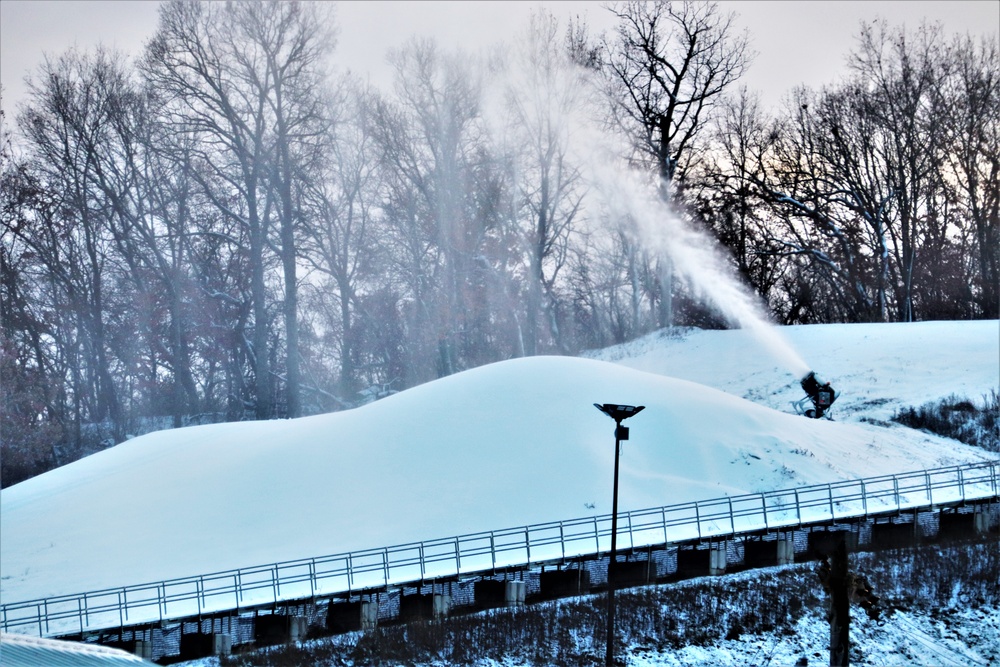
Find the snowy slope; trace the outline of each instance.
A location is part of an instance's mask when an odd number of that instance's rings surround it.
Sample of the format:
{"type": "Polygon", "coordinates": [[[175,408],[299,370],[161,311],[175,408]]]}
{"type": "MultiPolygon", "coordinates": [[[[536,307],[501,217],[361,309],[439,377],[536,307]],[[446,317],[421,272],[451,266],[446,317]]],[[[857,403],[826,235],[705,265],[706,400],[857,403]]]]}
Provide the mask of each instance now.
{"type": "Polygon", "coordinates": [[[770,356],[757,354],[759,343],[744,331],[690,332],[682,339],[654,337],[604,353],[618,363],[589,359],[542,357],[507,361],[461,373],[350,411],[295,420],[214,425],[152,433],[12,487],[0,493],[0,595],[9,602],[472,532],[609,512],[614,424],[591,405],[597,401],[643,404],[647,410],[630,421],[632,433],[622,457],[621,510],[985,459],[986,453],[903,428],[884,428],[855,420],[863,414],[885,417],[894,407],[956,392],[977,396],[1000,385],[999,330],[995,322],[918,325],[793,327],[783,333],[843,394],[836,407],[851,419],[835,422],[808,420],[789,413],[788,401],[800,397],[796,379],[770,356]]]}
{"type": "MultiPolygon", "coordinates": [[[[956,393],[980,403],[984,394],[1000,389],[1000,323],[996,320],[965,322],[926,322],[907,324],[846,324],[781,327],[773,331],[823,379],[841,393],[833,411],[838,420],[887,419],[900,407],[915,406],[956,393]]],[[[681,378],[716,388],[783,411],[790,410],[790,402],[803,396],[797,377],[787,370],[791,364],[771,353],[768,347],[744,330],[710,331],[693,330],[672,333],[658,332],[630,343],[595,352],[588,356],[663,375],[681,378]]]]}

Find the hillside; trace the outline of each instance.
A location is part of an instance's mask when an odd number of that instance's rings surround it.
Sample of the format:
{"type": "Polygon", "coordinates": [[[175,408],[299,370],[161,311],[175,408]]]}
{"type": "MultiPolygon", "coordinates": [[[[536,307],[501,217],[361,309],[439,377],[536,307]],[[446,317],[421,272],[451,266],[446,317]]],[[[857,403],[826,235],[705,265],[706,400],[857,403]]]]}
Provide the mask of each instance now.
{"type": "Polygon", "coordinates": [[[586,358],[535,357],[497,363],[438,380],[354,410],[294,420],[204,426],[152,433],[1,491],[0,500],[3,601],[16,601],[464,533],[609,512],[614,424],[591,405],[597,401],[643,404],[647,410],[629,422],[633,430],[622,457],[621,504],[622,510],[985,459],[993,455],[934,436],[880,423],[900,407],[956,393],[976,398],[1000,386],[1000,327],[992,321],[903,325],[839,325],[787,328],[781,332],[802,357],[842,393],[833,411],[837,421],[811,420],[792,414],[789,402],[801,396],[796,375],[746,331],[691,331],[678,336],[654,336],[586,358]]]}

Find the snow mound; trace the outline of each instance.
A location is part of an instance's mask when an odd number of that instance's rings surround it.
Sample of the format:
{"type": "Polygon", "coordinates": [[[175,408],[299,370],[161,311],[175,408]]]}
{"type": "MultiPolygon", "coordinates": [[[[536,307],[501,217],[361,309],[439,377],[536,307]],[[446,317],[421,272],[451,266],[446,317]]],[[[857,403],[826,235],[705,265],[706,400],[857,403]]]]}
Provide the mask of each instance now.
{"type": "MultiPolygon", "coordinates": [[[[645,405],[646,410],[627,422],[632,438],[623,444],[620,507],[624,510],[987,459],[987,453],[906,429],[804,419],[701,384],[594,359],[539,357],[495,363],[418,387],[354,410],[293,420],[210,425],[149,434],[2,491],[2,597],[9,602],[200,574],[242,567],[610,512],[615,424],[592,405],[606,402],[645,405]]],[[[723,356],[737,337],[710,344],[716,331],[691,336],[692,346],[723,356]]],[[[759,378],[761,387],[797,385],[797,380],[772,368],[759,378]]]]}

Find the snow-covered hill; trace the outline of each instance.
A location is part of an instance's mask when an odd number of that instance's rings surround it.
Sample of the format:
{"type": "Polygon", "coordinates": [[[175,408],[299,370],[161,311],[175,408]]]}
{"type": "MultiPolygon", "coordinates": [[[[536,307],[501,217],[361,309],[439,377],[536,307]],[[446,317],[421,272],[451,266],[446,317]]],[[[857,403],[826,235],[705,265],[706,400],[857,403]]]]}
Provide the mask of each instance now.
{"type": "Polygon", "coordinates": [[[801,397],[796,376],[747,331],[691,331],[679,336],[657,335],[595,355],[598,359],[540,357],[499,362],[421,386],[354,410],[294,420],[201,426],[149,434],[4,490],[0,496],[0,595],[11,602],[465,533],[610,512],[613,425],[592,403],[614,402],[646,405],[646,410],[628,423],[632,432],[622,457],[621,510],[991,458],[986,452],[904,428],[869,423],[887,418],[895,409],[956,393],[976,398],[1000,386],[1000,322],[789,327],[780,332],[813,368],[840,391],[834,422],[810,420],[791,414],[790,401],[801,397]]]}

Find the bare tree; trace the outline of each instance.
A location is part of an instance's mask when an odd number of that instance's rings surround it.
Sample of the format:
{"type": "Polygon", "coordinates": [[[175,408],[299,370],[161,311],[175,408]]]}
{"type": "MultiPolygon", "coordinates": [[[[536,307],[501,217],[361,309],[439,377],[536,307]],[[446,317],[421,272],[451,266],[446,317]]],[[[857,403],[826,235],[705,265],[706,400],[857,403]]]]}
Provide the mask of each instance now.
{"type": "Polygon", "coordinates": [[[306,258],[319,275],[330,278],[319,285],[324,294],[336,294],[336,316],[338,333],[341,395],[348,401],[360,388],[356,360],[362,352],[355,328],[356,313],[359,307],[359,294],[376,272],[375,259],[377,248],[375,210],[379,195],[379,157],[369,116],[374,101],[373,92],[367,87],[351,81],[344,83],[343,101],[336,105],[346,112],[334,126],[322,170],[316,179],[306,184],[303,193],[304,206],[313,221],[307,228],[306,258]]]}
{"type": "Polygon", "coordinates": [[[413,41],[390,55],[396,73],[394,102],[385,99],[376,106],[375,116],[381,152],[389,174],[386,182],[391,191],[387,211],[412,298],[413,329],[419,337],[414,343],[416,377],[425,379],[431,358],[427,345],[436,348],[436,375],[445,376],[459,369],[461,349],[473,345],[470,326],[476,311],[467,282],[475,271],[475,257],[483,239],[484,230],[475,208],[473,177],[478,160],[481,132],[478,126],[480,90],[476,76],[461,55],[444,55],[432,41],[413,41]]]}
{"type": "Polygon", "coordinates": [[[332,101],[324,92],[328,85],[324,65],[334,45],[333,35],[327,27],[333,22],[328,13],[321,14],[316,4],[272,2],[233,3],[233,21],[251,49],[237,49],[239,68],[247,86],[255,86],[258,94],[267,100],[271,123],[269,184],[277,202],[274,207],[279,229],[279,249],[284,281],[283,311],[285,327],[286,413],[288,417],[300,417],[300,362],[298,317],[297,230],[302,224],[297,194],[311,177],[327,136],[326,127],[332,101]],[[255,47],[262,55],[259,60],[250,55],[255,47]]]}
{"type": "Polygon", "coordinates": [[[946,135],[942,148],[942,170],[946,175],[944,187],[956,190],[954,197],[971,225],[976,268],[970,283],[977,286],[978,315],[985,318],[997,318],[1000,313],[1000,55],[996,42],[985,39],[978,45],[968,36],[955,38],[949,49],[946,64],[948,71],[943,92],[945,106],[936,117],[946,135]]]}
{"type": "MultiPolygon", "coordinates": [[[[605,59],[617,123],[633,141],[637,161],[647,163],[658,177],[661,196],[666,202],[675,197],[674,181],[682,182],[695,157],[698,138],[723,93],[743,75],[750,58],[746,35],[736,33],[734,14],[723,15],[715,3],[690,0],[643,2],[634,0],[611,6],[618,20],[616,35],[604,43],[605,59]]],[[[672,325],[672,270],[666,258],[657,258],[659,287],[659,325],[672,325]]]]}
{"type": "Polygon", "coordinates": [[[91,56],[70,51],[57,59],[45,61],[37,77],[29,80],[30,99],[19,119],[30,149],[34,187],[46,194],[34,200],[37,206],[31,213],[32,224],[19,225],[15,233],[30,247],[52,287],[53,307],[65,307],[75,320],[64,332],[72,337],[62,340],[65,355],[80,358],[69,361],[78,444],[81,422],[109,422],[114,441],[124,440],[125,414],[120,387],[116,384],[109,326],[119,274],[115,270],[115,213],[122,190],[108,188],[104,170],[116,168],[115,148],[123,148],[116,133],[125,121],[130,95],[120,59],[102,50],[91,56]]]}
{"type": "Polygon", "coordinates": [[[192,171],[219,210],[247,227],[253,317],[252,352],[256,387],[256,414],[260,419],[274,414],[270,297],[266,276],[273,218],[277,218],[278,240],[276,251],[283,272],[284,301],[286,412],[293,417],[299,414],[299,375],[296,230],[300,222],[295,190],[316,158],[318,143],[324,135],[323,63],[332,42],[316,7],[282,2],[210,4],[177,0],[162,6],[158,31],[148,48],[142,68],[149,83],[163,95],[166,118],[180,132],[193,132],[200,139],[196,160],[241,197],[235,207],[225,194],[211,189],[200,168],[192,171]]]}
{"type": "Polygon", "coordinates": [[[532,14],[528,25],[515,46],[506,97],[507,117],[518,153],[512,164],[523,212],[517,225],[527,260],[527,295],[524,352],[529,355],[537,354],[540,316],[546,314],[548,333],[558,348],[564,349],[557,313],[558,301],[555,288],[559,273],[566,263],[570,238],[582,204],[580,170],[572,162],[569,154],[573,138],[574,116],[582,112],[589,89],[587,83],[558,40],[558,22],[551,14],[540,11],[532,14]]]}
{"type": "MultiPolygon", "coordinates": [[[[863,208],[872,224],[880,223],[873,217],[877,208],[892,214],[884,218],[895,259],[891,266],[884,260],[880,268],[878,288],[880,303],[884,305],[885,271],[894,267],[898,272],[895,282],[898,320],[914,320],[914,273],[923,239],[933,222],[929,217],[934,176],[943,135],[940,131],[938,93],[942,80],[941,68],[942,50],[941,29],[924,25],[913,36],[902,29],[890,30],[884,21],[862,26],[859,50],[850,63],[861,80],[851,92],[859,100],[857,109],[850,109],[869,127],[859,127],[860,138],[869,143],[854,150],[855,159],[869,161],[881,174],[871,174],[872,181],[880,180],[881,185],[864,189],[875,196],[863,208]],[[893,205],[885,208],[881,203],[890,199],[893,205]]],[[[885,307],[881,304],[880,309],[884,319],[885,307]]],[[[863,196],[856,189],[855,196],[863,196]]]]}

